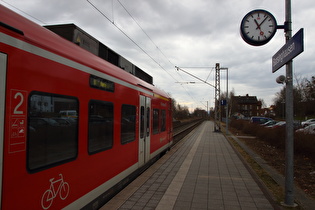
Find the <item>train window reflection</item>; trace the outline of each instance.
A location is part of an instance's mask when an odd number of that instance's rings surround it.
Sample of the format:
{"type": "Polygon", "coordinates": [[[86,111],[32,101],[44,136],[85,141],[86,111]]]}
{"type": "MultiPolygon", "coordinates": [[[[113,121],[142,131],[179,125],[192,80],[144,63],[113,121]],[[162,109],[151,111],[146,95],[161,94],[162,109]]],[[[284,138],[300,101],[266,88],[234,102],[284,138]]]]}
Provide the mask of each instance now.
{"type": "Polygon", "coordinates": [[[140,113],[140,138],[144,138],[144,126],[145,126],[144,122],[145,118],[144,113],[144,106],[141,106],[140,113]]]}
{"type": "Polygon", "coordinates": [[[114,108],[113,103],[101,101],[91,100],[89,104],[89,139],[88,143],[89,149],[89,154],[94,153],[106,150],[112,148],[113,144],[113,122],[114,124],[113,115],[114,108]]]}
{"type": "Polygon", "coordinates": [[[159,133],[159,126],[160,114],[160,110],[157,109],[153,109],[153,134],[155,134],[159,133]]]}
{"type": "Polygon", "coordinates": [[[28,110],[28,128],[27,165],[29,170],[32,171],[40,170],[63,162],[72,160],[76,158],[77,154],[78,118],[78,100],[74,97],[38,92],[32,92],[29,97],[28,110]],[[69,116],[65,114],[69,112],[69,116]]]}
{"type": "Polygon", "coordinates": [[[157,109],[153,109],[153,134],[158,134],[159,132],[159,111],[161,110],[157,109]]]}
{"type": "Polygon", "coordinates": [[[167,131],[166,130],[166,110],[161,110],[161,132],[167,131]]]}
{"type": "Polygon", "coordinates": [[[146,120],[147,124],[147,128],[146,126],[147,132],[147,138],[150,134],[150,109],[151,108],[147,107],[147,120],[146,118],[147,122],[146,120]]]}
{"type": "Polygon", "coordinates": [[[134,141],[136,136],[136,106],[130,105],[124,105],[126,104],[122,105],[121,120],[121,143],[124,144],[134,141]]]}

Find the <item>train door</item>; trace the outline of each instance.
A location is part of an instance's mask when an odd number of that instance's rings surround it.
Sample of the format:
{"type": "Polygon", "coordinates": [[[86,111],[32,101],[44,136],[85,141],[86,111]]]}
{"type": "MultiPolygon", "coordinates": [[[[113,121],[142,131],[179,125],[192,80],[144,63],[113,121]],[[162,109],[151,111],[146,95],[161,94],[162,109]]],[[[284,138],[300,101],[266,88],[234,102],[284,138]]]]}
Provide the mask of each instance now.
{"type": "Polygon", "coordinates": [[[150,119],[151,105],[151,101],[150,97],[140,96],[140,109],[139,120],[140,124],[139,129],[139,166],[141,166],[145,164],[149,159],[150,155],[150,119]]]}
{"type": "Polygon", "coordinates": [[[1,196],[2,188],[2,179],[3,161],[3,153],[4,133],[4,124],[5,104],[5,93],[6,81],[6,77],[7,55],[2,53],[0,53],[0,155],[1,153],[0,158],[0,209],[1,207],[1,202],[2,194],[1,196]]]}

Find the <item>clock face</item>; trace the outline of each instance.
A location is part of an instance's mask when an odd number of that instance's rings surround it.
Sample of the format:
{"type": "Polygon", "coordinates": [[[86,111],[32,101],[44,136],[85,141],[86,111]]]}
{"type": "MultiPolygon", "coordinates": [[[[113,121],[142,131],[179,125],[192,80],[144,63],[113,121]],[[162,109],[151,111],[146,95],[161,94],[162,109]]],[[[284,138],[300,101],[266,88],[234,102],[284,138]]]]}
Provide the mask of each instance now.
{"type": "Polygon", "coordinates": [[[240,29],[242,38],[249,44],[257,46],[266,44],[270,41],[276,32],[277,28],[277,24],[275,19],[272,14],[267,11],[263,10],[254,10],[250,12],[249,12],[242,20],[240,29]]]}

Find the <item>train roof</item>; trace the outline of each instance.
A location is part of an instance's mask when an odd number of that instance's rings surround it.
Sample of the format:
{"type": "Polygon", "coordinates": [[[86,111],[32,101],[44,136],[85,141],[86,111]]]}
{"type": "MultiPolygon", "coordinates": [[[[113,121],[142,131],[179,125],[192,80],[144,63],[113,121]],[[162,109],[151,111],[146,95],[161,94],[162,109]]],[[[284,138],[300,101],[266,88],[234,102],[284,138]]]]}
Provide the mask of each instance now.
{"type": "Polygon", "coordinates": [[[168,94],[152,85],[140,79],[116,66],[81,48],[75,44],[65,39],[45,28],[12,11],[0,4],[0,26],[2,31],[6,30],[6,33],[16,38],[66,58],[74,61],[81,64],[119,79],[131,84],[150,90],[164,97],[169,98],[168,94]]]}

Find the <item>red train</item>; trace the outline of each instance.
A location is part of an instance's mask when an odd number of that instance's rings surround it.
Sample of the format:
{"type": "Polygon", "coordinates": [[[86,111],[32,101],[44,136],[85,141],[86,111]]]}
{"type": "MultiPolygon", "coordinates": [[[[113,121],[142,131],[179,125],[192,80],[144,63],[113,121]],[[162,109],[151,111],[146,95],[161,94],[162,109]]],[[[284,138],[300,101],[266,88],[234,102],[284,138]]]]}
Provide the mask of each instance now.
{"type": "Polygon", "coordinates": [[[172,142],[172,123],[171,100],[166,93],[81,48],[4,7],[0,5],[0,161],[1,209],[96,209],[109,199],[115,190],[119,189],[140,173],[142,169],[153,161],[169,148],[172,142]]]}

